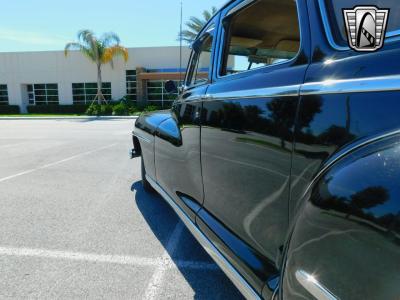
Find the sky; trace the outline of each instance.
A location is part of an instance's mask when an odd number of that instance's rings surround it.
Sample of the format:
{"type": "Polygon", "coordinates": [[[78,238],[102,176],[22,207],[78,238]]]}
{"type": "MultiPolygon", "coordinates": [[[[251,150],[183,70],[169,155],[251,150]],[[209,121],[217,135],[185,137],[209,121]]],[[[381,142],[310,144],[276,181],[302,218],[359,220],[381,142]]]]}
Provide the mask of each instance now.
{"type": "MultiPolygon", "coordinates": [[[[105,32],[113,31],[120,36],[122,45],[126,47],[145,47],[178,45],[177,36],[179,31],[180,15],[180,0],[96,0],[0,0],[2,13],[0,20],[0,52],[38,51],[63,50],[66,43],[75,40],[78,30],[89,29],[100,35],[105,32]]],[[[213,6],[220,7],[228,0],[182,0],[184,8],[184,20],[188,20],[190,16],[201,16],[203,9],[209,9],[213,6]]]]}

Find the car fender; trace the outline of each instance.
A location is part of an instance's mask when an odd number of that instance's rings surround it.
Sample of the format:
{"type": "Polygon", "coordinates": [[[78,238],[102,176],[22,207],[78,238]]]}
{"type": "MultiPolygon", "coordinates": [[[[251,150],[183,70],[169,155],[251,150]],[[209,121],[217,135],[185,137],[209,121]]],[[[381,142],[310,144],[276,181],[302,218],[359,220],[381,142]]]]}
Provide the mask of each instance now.
{"type": "Polygon", "coordinates": [[[293,223],[286,248],[280,293],[281,299],[310,299],[312,295],[317,299],[396,299],[400,293],[398,268],[400,264],[400,135],[395,131],[362,143],[335,158],[315,179],[304,196],[293,223]]]}
{"type": "Polygon", "coordinates": [[[133,131],[133,141],[136,152],[140,153],[144,162],[146,170],[147,175],[154,179],[156,178],[155,153],[155,136],[157,129],[160,125],[160,124],[169,119],[172,118],[172,114],[170,110],[164,111],[148,112],[141,114],[135,123],[135,127],[133,131]],[[136,149],[139,145],[141,149],[136,149]]]}

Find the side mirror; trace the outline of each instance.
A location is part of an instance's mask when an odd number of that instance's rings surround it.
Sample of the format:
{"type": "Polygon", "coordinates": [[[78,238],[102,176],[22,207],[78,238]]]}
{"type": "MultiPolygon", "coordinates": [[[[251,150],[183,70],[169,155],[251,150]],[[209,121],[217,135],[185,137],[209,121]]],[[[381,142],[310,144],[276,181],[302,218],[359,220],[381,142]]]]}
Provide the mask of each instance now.
{"type": "Polygon", "coordinates": [[[172,94],[174,93],[178,93],[178,87],[177,87],[175,82],[171,80],[169,80],[165,82],[164,87],[167,92],[168,93],[172,94]]]}

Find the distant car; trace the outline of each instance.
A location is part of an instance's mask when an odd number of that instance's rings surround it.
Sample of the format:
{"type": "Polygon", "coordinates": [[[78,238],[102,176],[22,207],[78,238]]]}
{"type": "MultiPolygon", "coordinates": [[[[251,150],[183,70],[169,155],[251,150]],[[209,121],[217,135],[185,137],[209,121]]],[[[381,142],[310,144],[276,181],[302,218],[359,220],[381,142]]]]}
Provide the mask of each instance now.
{"type": "MultiPolygon", "coordinates": [[[[133,155],[142,157],[143,186],[147,190],[154,189],[169,203],[200,243],[247,298],[265,299],[400,299],[400,13],[398,0],[370,0],[367,4],[391,9],[384,48],[376,52],[362,53],[349,49],[342,10],[363,3],[353,0],[318,1],[306,0],[229,1],[208,23],[195,41],[181,95],[170,110],[143,114],[137,121],[133,134],[134,147],[133,155]]],[[[165,88],[172,92],[176,87],[170,81],[165,88]]]]}

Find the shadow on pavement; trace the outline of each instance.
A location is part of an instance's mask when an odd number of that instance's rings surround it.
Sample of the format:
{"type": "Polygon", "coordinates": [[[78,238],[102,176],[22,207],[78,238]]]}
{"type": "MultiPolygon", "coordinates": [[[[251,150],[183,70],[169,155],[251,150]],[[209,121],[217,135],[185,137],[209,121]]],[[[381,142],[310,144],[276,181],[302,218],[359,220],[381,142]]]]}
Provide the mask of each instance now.
{"type": "MultiPolygon", "coordinates": [[[[165,248],[168,242],[170,236],[176,225],[180,220],[172,209],[158,194],[145,192],[140,181],[136,181],[131,188],[132,192],[136,191],[135,196],[136,204],[156,237],[165,248]]],[[[219,268],[212,270],[192,269],[182,268],[178,266],[179,271],[190,286],[194,292],[194,299],[244,299],[237,289],[223,273],[219,268]]],[[[203,262],[209,264],[214,263],[209,256],[186,228],[185,228],[182,234],[175,252],[169,254],[175,263],[186,261],[190,261],[203,262]]],[[[165,288],[179,288],[179,282],[174,277],[166,281],[165,288]]],[[[166,276],[172,274],[170,272],[166,276]]]]}

